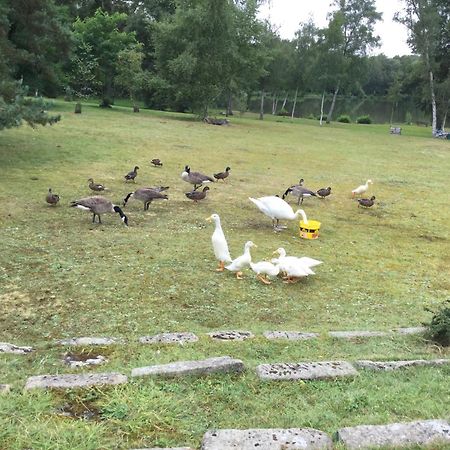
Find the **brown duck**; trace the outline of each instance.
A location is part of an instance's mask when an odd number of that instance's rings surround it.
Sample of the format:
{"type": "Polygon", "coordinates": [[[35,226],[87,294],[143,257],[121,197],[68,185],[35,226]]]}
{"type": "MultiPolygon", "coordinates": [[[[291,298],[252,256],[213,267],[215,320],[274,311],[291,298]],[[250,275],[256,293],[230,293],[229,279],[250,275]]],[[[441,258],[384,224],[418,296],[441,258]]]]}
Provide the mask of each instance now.
{"type": "Polygon", "coordinates": [[[328,188],[322,188],[316,191],[318,197],[319,196],[320,198],[324,198],[330,195],[331,193],[331,187],[326,187],[328,188]]]}
{"type": "Polygon", "coordinates": [[[186,193],[185,192],[186,197],[194,201],[195,202],[197,202],[206,198],[206,193],[209,189],[209,187],[207,186],[205,187],[204,187],[202,191],[198,191],[194,190],[190,192],[186,193]]]}
{"type": "Polygon", "coordinates": [[[93,178],[89,178],[88,180],[89,184],[89,188],[94,191],[98,191],[97,192],[106,190],[106,188],[104,185],[97,183],[94,182],[93,178]]]}
{"type": "Polygon", "coordinates": [[[151,160],[151,164],[152,164],[157,167],[159,166],[163,166],[163,164],[160,159],[156,158],[151,160]]]}
{"type": "Polygon", "coordinates": [[[222,179],[224,182],[226,177],[227,178],[229,176],[229,172],[231,169],[230,167],[226,167],[225,171],[224,172],[220,172],[213,175],[215,179],[216,178],[218,180],[222,179]]]}
{"type": "Polygon", "coordinates": [[[50,187],[46,196],[46,202],[51,205],[57,205],[60,199],[59,195],[52,193],[52,189],[50,187]]]}
{"type": "Polygon", "coordinates": [[[368,208],[374,205],[375,201],[374,203],[376,197],[374,196],[373,196],[369,199],[366,198],[358,199],[358,207],[360,206],[368,208]]]}

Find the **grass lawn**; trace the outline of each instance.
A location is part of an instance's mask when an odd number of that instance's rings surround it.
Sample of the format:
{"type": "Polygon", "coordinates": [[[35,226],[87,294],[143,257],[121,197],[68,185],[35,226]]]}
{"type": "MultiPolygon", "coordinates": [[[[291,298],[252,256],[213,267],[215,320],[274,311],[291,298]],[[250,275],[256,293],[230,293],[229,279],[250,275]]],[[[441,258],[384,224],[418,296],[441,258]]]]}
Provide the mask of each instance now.
{"type": "Polygon", "coordinates": [[[329,360],[447,358],[449,353],[413,335],[341,342],[323,337],[330,330],[388,330],[398,327],[418,326],[431,317],[423,307],[434,307],[449,297],[448,268],[450,264],[448,186],[450,167],[450,141],[430,138],[430,129],[404,125],[401,136],[389,135],[389,125],[332,124],[321,128],[316,120],[233,117],[229,127],[208,126],[186,115],[141,110],[138,115],[121,106],[107,111],[86,103],[80,116],[73,114],[73,103],[56,102],[55,109],[64,116],[54,127],[9,129],[0,133],[0,341],[36,347],[37,351],[27,356],[0,355],[0,383],[13,383],[12,393],[0,397],[0,449],[101,449],[190,445],[196,448],[208,428],[293,427],[311,426],[332,433],[342,426],[449,417],[448,368],[414,368],[392,373],[363,372],[355,380],[301,383],[262,383],[252,370],[260,363],[329,360]],[[78,391],[21,393],[27,376],[50,373],[73,373],[60,362],[64,349],[51,344],[54,339],[80,336],[112,336],[125,338],[129,344],[97,349],[111,361],[93,371],[118,371],[128,375],[132,367],[224,355],[242,358],[248,369],[244,375],[173,381],[134,380],[123,387],[78,391]],[[220,215],[233,258],[241,254],[244,242],[251,239],[259,246],[252,251],[253,261],[271,258],[273,250],[283,246],[289,255],[308,256],[324,261],[314,276],[290,286],[277,280],[270,286],[262,285],[250,271],[241,282],[229,273],[217,273],[210,238],[214,227],[204,220],[214,212],[220,215]],[[326,199],[305,199],[303,207],[308,217],[322,222],[320,238],[312,241],[298,238],[298,223],[289,222],[287,231],[273,233],[270,221],[247,198],[279,194],[303,177],[308,188],[332,187],[332,195],[326,199]],[[115,214],[103,215],[101,225],[91,223],[92,215],[67,206],[72,200],[91,195],[87,181],[91,177],[111,189],[105,195],[117,204],[138,186],[170,185],[168,202],[154,202],[146,213],[141,202],[131,200],[124,209],[130,223],[127,229],[115,214]],[[184,197],[191,187],[179,177],[185,165],[208,174],[232,167],[228,182],[212,184],[206,200],[196,204],[184,197]],[[201,337],[198,343],[180,346],[144,346],[137,343],[138,337],[165,331],[192,331],[201,337]],[[320,340],[296,343],[268,341],[260,335],[265,330],[294,330],[322,332],[320,340]],[[251,330],[257,338],[243,342],[212,342],[204,333],[221,329],[251,330]],[[360,209],[349,193],[369,178],[375,181],[367,194],[377,196],[374,208],[360,209]],[[93,420],[73,419],[56,414],[61,407],[95,411],[93,420]],[[49,187],[62,198],[57,208],[47,205],[44,198],[49,187]],[[124,183],[123,176],[137,164],[140,168],[136,183],[124,183]],[[165,165],[159,169],[150,165],[151,158],[160,158],[165,165]]]}

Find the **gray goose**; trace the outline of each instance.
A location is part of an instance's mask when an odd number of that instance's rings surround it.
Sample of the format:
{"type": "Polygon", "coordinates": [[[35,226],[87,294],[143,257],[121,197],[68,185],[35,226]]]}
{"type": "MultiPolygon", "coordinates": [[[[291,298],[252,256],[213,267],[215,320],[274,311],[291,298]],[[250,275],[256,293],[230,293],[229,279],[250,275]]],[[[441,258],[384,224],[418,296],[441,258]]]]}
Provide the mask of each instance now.
{"type": "Polygon", "coordinates": [[[321,198],[324,198],[330,195],[331,193],[331,187],[326,187],[328,188],[322,188],[316,191],[317,195],[321,198]]]}
{"type": "Polygon", "coordinates": [[[51,205],[55,205],[59,202],[60,198],[59,195],[52,193],[52,189],[50,187],[46,196],[46,202],[51,205]]]}
{"type": "Polygon", "coordinates": [[[358,202],[358,207],[361,206],[367,208],[368,208],[374,205],[376,197],[374,196],[373,195],[370,199],[366,198],[362,198],[357,200],[358,202]]]}
{"type": "Polygon", "coordinates": [[[302,178],[301,177],[298,184],[290,187],[286,190],[281,199],[285,199],[289,193],[291,193],[299,198],[298,199],[297,205],[302,204],[305,197],[308,197],[312,196],[317,197],[316,193],[310,190],[303,186],[304,179],[302,178]]]}
{"type": "Polygon", "coordinates": [[[218,180],[222,179],[224,182],[226,177],[227,178],[229,176],[229,172],[231,169],[230,167],[226,167],[225,171],[224,172],[220,172],[213,175],[215,179],[216,178],[218,180]]]}
{"type": "Polygon", "coordinates": [[[109,200],[104,197],[100,196],[91,196],[93,197],[88,197],[77,200],[71,202],[70,207],[76,207],[83,210],[89,211],[93,213],[93,218],[92,222],[95,223],[95,217],[97,214],[100,224],[101,222],[101,214],[110,213],[117,213],[120,215],[121,219],[126,226],[128,226],[128,219],[119,206],[115,205],[109,200]]]}
{"type": "Polygon", "coordinates": [[[148,210],[150,205],[153,200],[162,199],[168,199],[167,195],[160,193],[170,188],[168,187],[161,186],[157,187],[150,188],[148,187],[140,188],[133,192],[131,192],[124,198],[123,202],[123,206],[126,206],[127,202],[131,198],[142,201],[144,204],[144,211],[148,210]]]}
{"type": "Polygon", "coordinates": [[[210,177],[199,172],[192,172],[189,167],[190,166],[186,165],[184,170],[181,175],[181,178],[185,181],[189,183],[194,185],[194,190],[195,190],[204,183],[214,182],[214,179],[210,177]]]}
{"type": "Polygon", "coordinates": [[[134,169],[124,176],[126,182],[127,181],[135,181],[135,179],[137,175],[137,170],[140,168],[137,166],[135,166],[134,169]]]}
{"type": "Polygon", "coordinates": [[[205,186],[202,191],[198,191],[194,190],[190,192],[186,193],[185,192],[186,197],[194,201],[195,203],[206,198],[206,194],[207,192],[210,188],[207,186],[205,186]]]}
{"type": "Polygon", "coordinates": [[[97,183],[94,182],[93,178],[89,178],[88,180],[89,184],[89,188],[94,191],[98,191],[97,192],[106,190],[106,188],[104,185],[97,183]]]}

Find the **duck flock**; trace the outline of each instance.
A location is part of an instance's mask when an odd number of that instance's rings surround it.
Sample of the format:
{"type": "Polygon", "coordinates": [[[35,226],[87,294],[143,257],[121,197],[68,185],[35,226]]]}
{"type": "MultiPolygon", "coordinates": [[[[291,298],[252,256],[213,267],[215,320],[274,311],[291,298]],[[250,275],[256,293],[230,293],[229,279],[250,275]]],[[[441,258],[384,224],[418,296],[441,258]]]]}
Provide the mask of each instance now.
{"type": "MultiPolygon", "coordinates": [[[[274,253],[275,257],[268,261],[253,262],[251,256],[251,248],[257,246],[251,241],[247,241],[244,246],[243,254],[232,260],[218,214],[213,214],[205,220],[214,222],[215,228],[211,238],[214,255],[218,262],[217,271],[221,272],[225,270],[235,273],[236,279],[243,279],[243,269],[249,268],[255,273],[258,280],[267,285],[271,284],[270,277],[280,276],[285,283],[294,283],[301,279],[315,274],[312,269],[323,262],[309,257],[287,256],[284,248],[278,248],[274,253]]],[[[331,187],[323,188],[313,191],[303,185],[305,179],[301,178],[298,183],[287,188],[280,199],[278,195],[255,198],[249,197],[250,201],[254,203],[261,212],[271,219],[274,231],[279,231],[286,227],[280,225],[279,220],[293,220],[300,216],[304,224],[309,224],[304,210],[299,209],[295,212],[285,199],[290,195],[297,197],[297,205],[302,204],[304,199],[310,197],[327,198],[331,193],[331,187]]],[[[202,185],[218,181],[224,181],[229,177],[231,168],[227,166],[223,172],[216,173],[211,177],[202,173],[193,171],[186,165],[181,175],[182,180],[192,185],[193,189],[185,194],[187,198],[196,202],[205,199],[210,187],[202,185]]],[[[100,215],[108,213],[118,213],[124,225],[128,226],[128,218],[120,207],[101,195],[95,195],[72,201],[70,206],[93,213],[92,222],[98,217],[98,222],[102,224],[100,215]]],[[[156,186],[139,188],[127,194],[122,203],[124,208],[131,197],[144,203],[145,212],[154,200],[168,200],[167,194],[168,186],[156,186]]],[[[367,192],[372,181],[370,179],[365,183],[352,190],[352,197],[361,196],[367,192]]],[[[88,182],[89,189],[97,193],[109,190],[103,184],[95,183],[93,179],[89,177],[88,182]]],[[[59,203],[60,197],[49,189],[45,199],[48,204],[55,206],[59,203]]],[[[125,182],[135,182],[140,166],[136,166],[123,177],[125,182]]],[[[358,206],[368,208],[373,206],[375,202],[375,196],[368,198],[358,198],[358,206]]],[[[158,168],[164,166],[160,159],[151,159],[151,164],[158,168]]]]}

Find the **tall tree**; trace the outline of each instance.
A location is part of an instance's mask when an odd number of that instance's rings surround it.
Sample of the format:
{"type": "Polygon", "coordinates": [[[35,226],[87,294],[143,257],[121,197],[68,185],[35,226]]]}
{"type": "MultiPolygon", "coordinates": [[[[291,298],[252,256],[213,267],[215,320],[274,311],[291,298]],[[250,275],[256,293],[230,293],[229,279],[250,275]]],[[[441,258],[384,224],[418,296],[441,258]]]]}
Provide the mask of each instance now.
{"type": "Polygon", "coordinates": [[[333,71],[334,87],[333,97],[327,117],[327,124],[331,121],[337,96],[342,86],[355,71],[361,58],[366,56],[368,50],[379,45],[379,37],[374,34],[374,27],[376,22],[381,19],[381,15],[376,9],[374,0],[334,0],[333,5],[337,8],[329,16],[329,25],[324,31],[323,47],[325,58],[329,59],[333,64],[328,64],[328,68],[333,71]]]}

